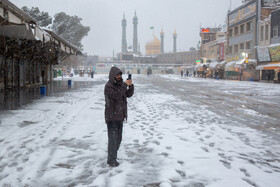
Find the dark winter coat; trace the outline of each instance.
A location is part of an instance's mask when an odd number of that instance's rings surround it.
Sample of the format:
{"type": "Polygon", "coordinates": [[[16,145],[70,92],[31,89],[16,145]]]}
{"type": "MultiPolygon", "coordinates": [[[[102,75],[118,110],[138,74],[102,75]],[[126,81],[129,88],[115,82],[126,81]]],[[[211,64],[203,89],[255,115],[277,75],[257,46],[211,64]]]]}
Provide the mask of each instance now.
{"type": "Polygon", "coordinates": [[[120,69],[116,67],[112,67],[109,74],[109,80],[105,86],[104,92],[105,96],[105,103],[106,101],[105,108],[105,120],[107,124],[111,121],[120,121],[122,122],[127,119],[127,97],[131,97],[133,95],[134,91],[134,85],[128,86],[123,81],[119,82],[117,82],[115,78],[117,74],[122,73],[120,69]]]}

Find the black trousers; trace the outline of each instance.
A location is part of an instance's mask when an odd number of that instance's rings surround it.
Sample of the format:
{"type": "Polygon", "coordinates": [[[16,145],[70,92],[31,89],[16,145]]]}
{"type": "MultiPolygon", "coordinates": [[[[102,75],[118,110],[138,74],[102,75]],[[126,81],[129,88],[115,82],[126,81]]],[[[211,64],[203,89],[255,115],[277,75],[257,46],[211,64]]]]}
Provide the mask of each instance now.
{"type": "Polygon", "coordinates": [[[119,149],[122,140],[123,122],[116,121],[112,121],[108,123],[107,122],[108,136],[108,161],[113,161],[117,159],[117,153],[119,149]]]}

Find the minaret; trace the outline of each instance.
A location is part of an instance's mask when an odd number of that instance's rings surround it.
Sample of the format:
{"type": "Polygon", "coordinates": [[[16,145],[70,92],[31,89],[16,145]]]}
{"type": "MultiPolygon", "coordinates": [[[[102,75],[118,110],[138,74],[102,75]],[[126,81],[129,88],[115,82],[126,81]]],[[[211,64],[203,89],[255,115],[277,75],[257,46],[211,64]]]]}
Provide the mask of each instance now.
{"type": "Polygon", "coordinates": [[[138,48],[137,47],[138,43],[137,28],[138,23],[138,19],[136,15],[136,11],[135,10],[135,15],[133,19],[133,26],[134,24],[133,33],[133,52],[136,53],[138,52],[138,48]]]}
{"type": "Polygon", "coordinates": [[[160,51],[162,55],[164,52],[164,35],[163,28],[160,34],[161,42],[161,46],[160,51]]]}
{"type": "Polygon", "coordinates": [[[138,43],[138,53],[141,54],[140,48],[141,50],[140,46],[140,43],[138,43]]]}
{"type": "Polygon", "coordinates": [[[173,36],[173,53],[176,53],[177,51],[176,46],[177,34],[175,29],[173,36]]]}
{"type": "Polygon", "coordinates": [[[127,22],[125,18],[125,14],[123,15],[122,26],[122,53],[126,53],[127,51],[127,47],[126,34],[126,30],[127,22]]]}

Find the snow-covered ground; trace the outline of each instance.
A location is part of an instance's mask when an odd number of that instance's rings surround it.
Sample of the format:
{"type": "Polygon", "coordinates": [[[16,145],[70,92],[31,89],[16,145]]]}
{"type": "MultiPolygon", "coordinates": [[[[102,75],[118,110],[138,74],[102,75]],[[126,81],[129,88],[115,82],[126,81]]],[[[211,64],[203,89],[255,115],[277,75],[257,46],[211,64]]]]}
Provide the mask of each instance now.
{"type": "MultiPolygon", "coordinates": [[[[95,75],[94,79],[87,77],[81,78],[77,77],[71,78],[74,82],[79,81],[97,81],[91,88],[77,89],[54,96],[44,97],[29,104],[17,110],[7,111],[0,115],[0,186],[94,186],[125,187],[147,186],[210,187],[249,187],[253,186],[264,187],[278,187],[280,183],[280,140],[275,129],[273,136],[263,129],[250,126],[250,117],[264,115],[256,119],[267,121],[267,114],[248,106],[254,97],[259,102],[264,102],[266,97],[279,99],[280,85],[248,82],[206,80],[195,78],[181,78],[176,75],[146,77],[133,75],[135,86],[135,95],[129,99],[128,116],[128,121],[124,123],[123,140],[118,154],[120,166],[116,168],[111,168],[106,164],[107,156],[107,130],[104,121],[104,86],[107,80],[107,75],[95,75]],[[237,110],[232,109],[235,102],[224,100],[220,95],[219,102],[225,104],[223,111],[210,106],[206,98],[214,91],[222,92],[225,98],[231,97],[236,93],[243,94],[247,104],[239,103],[241,107],[237,110]],[[195,91],[191,96],[187,91],[194,89],[194,85],[200,85],[209,92],[204,95],[195,91]],[[249,88],[247,92],[238,93],[242,88],[249,88]],[[239,117],[235,111],[241,112],[239,117]],[[248,121],[244,120],[247,116],[248,121]]],[[[267,103],[275,107],[270,99],[267,103]]],[[[275,120],[267,122],[274,124],[275,120]]]]}

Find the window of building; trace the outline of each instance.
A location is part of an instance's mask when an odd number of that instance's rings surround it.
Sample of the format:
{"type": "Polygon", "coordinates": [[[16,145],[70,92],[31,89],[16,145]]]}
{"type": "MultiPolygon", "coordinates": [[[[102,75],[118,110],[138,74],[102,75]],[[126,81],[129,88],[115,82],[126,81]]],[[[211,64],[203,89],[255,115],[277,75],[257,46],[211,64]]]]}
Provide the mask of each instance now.
{"type": "Polygon", "coordinates": [[[229,29],[229,37],[232,37],[233,35],[233,30],[231,29],[229,29]]]}
{"type": "Polygon", "coordinates": [[[261,29],[260,34],[260,41],[264,41],[264,26],[261,26],[261,27],[260,31],[261,29]]]}
{"type": "Polygon", "coordinates": [[[237,25],[234,29],[234,34],[236,37],[239,33],[239,27],[237,25]]]}
{"type": "Polygon", "coordinates": [[[241,26],[240,24],[240,34],[243,34],[244,32],[244,27],[245,27],[243,23],[241,26]]]}
{"type": "Polygon", "coordinates": [[[232,52],[232,46],[229,46],[229,54],[232,54],[233,50],[232,52]]]}
{"type": "Polygon", "coordinates": [[[248,22],[246,24],[246,32],[248,32],[252,31],[252,21],[248,22]]]}
{"type": "Polygon", "coordinates": [[[269,40],[269,25],[267,23],[265,26],[265,40],[269,40]]]}
{"type": "Polygon", "coordinates": [[[209,42],[209,40],[207,39],[203,39],[202,43],[205,44],[209,42]]]}
{"type": "Polygon", "coordinates": [[[240,50],[244,50],[244,43],[240,43],[240,50]]]}
{"type": "Polygon", "coordinates": [[[251,49],[251,41],[247,41],[249,42],[246,42],[246,49],[251,49]]]}
{"type": "Polygon", "coordinates": [[[274,26],[273,29],[273,38],[278,37],[278,26],[274,26]]]}
{"type": "Polygon", "coordinates": [[[238,45],[236,45],[238,44],[234,45],[234,52],[235,54],[238,53],[238,45]]]}

